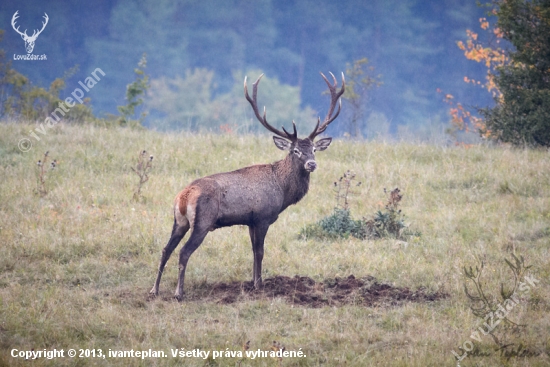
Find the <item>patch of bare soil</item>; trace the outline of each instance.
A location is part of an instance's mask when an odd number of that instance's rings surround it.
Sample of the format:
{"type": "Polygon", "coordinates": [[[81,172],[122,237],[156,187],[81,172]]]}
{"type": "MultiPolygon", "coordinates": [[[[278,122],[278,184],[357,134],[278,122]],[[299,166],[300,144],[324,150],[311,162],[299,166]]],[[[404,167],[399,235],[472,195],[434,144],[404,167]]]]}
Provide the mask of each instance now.
{"type": "MultiPolygon", "coordinates": [[[[367,307],[383,307],[400,305],[406,302],[432,302],[447,297],[447,294],[441,292],[429,293],[424,287],[412,292],[407,288],[396,287],[378,282],[374,277],[369,276],[357,279],[353,274],[346,278],[333,278],[318,282],[308,277],[296,277],[278,276],[265,279],[262,288],[258,290],[254,290],[252,281],[210,284],[204,284],[197,288],[188,290],[186,294],[186,301],[193,301],[212,302],[228,304],[250,300],[281,298],[285,299],[287,303],[300,306],[316,308],[326,306],[340,307],[346,305],[359,305],[367,307]]],[[[163,298],[167,300],[171,298],[163,298]]]]}

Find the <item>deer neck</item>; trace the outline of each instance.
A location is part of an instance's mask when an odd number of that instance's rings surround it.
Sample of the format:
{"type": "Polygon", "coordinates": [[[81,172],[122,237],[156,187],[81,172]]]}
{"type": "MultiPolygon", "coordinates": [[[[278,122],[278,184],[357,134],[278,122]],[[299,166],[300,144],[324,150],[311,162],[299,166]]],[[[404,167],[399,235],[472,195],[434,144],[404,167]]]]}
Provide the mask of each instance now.
{"type": "Polygon", "coordinates": [[[273,166],[273,171],[278,182],[283,192],[284,196],[283,207],[281,211],[290,205],[296,204],[299,201],[307,194],[309,187],[310,173],[305,170],[299,162],[294,161],[291,155],[288,155],[285,159],[274,163],[273,166]]]}

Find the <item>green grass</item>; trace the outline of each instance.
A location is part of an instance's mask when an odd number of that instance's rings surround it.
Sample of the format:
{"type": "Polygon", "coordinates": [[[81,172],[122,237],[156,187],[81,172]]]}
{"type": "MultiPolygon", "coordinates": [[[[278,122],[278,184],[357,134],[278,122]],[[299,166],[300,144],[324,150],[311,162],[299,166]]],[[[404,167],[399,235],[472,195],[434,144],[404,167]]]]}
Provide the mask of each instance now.
{"type": "MultiPolygon", "coordinates": [[[[249,339],[251,350],[269,350],[274,339],[290,350],[302,349],[307,358],[243,360],[242,365],[291,366],[429,366],[456,365],[451,352],[467,341],[476,322],[463,291],[462,267],[485,261],[485,291],[498,296],[501,282],[511,282],[504,260],[512,253],[523,255],[541,284],[508,317],[528,326],[517,338],[536,354],[522,358],[501,359],[489,337],[476,344],[488,356],[468,356],[460,366],[550,366],[550,284],[550,154],[546,151],[475,146],[470,149],[424,145],[351,142],[337,139],[328,150],[317,155],[319,169],[313,174],[309,193],[301,202],[282,213],[267,235],[263,277],[305,275],[320,281],[327,278],[370,275],[395,286],[446,292],[450,297],[430,304],[411,303],[391,308],[342,307],[314,309],[294,307],[278,298],[225,305],[200,301],[178,303],[162,299],[174,294],[177,278],[177,255],[170,258],[161,283],[161,297],[149,302],[146,297],[155,279],[160,253],[171,233],[173,197],[197,177],[284,158],[268,136],[203,135],[56,125],[27,153],[20,152],[16,143],[28,133],[30,125],[0,123],[0,366],[118,365],[123,366],[236,365],[240,359],[224,358],[213,360],[167,358],[153,359],[42,359],[30,363],[10,355],[12,349],[24,350],[61,349],[163,350],[170,355],[170,349],[237,350],[249,339]],[[333,212],[333,182],[350,168],[363,184],[355,189],[350,208],[354,217],[370,216],[385,205],[384,189],[400,188],[404,196],[400,206],[411,228],[423,234],[406,242],[389,239],[364,241],[351,238],[335,241],[301,240],[298,235],[304,227],[333,212]],[[142,189],[143,201],[131,200],[139,179],[131,169],[143,148],[154,156],[153,169],[142,189]],[[36,195],[36,162],[48,150],[59,166],[47,175],[47,196],[36,195]]],[[[185,280],[188,293],[210,283],[252,280],[252,252],[246,227],[232,227],[211,232],[190,260],[185,280]]]]}

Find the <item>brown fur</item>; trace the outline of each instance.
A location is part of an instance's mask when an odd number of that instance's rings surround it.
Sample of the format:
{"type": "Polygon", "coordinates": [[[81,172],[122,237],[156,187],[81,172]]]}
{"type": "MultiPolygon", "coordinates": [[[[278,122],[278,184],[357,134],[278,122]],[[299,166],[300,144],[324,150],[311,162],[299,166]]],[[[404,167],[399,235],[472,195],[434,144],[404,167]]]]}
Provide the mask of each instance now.
{"type": "Polygon", "coordinates": [[[187,208],[189,203],[190,197],[193,204],[196,204],[196,200],[199,195],[200,197],[200,188],[195,186],[188,186],[177,195],[175,199],[175,204],[179,209],[182,216],[186,216],[187,212],[187,208]]]}

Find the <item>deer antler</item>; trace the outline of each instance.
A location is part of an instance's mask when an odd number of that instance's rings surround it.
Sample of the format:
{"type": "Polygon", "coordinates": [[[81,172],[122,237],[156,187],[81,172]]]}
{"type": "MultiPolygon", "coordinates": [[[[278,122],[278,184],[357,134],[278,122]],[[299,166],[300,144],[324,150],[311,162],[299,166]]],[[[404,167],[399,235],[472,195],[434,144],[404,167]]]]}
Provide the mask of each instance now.
{"type": "Polygon", "coordinates": [[[18,11],[16,11],[13,16],[11,22],[12,28],[19,34],[26,39],[33,40],[37,38],[44,29],[48,23],[49,19],[48,15],[46,13],[43,17],[45,20],[45,22],[42,22],[42,27],[41,31],[33,30],[33,35],[29,37],[26,33],[26,28],[24,32],[19,31],[19,26],[16,27],[16,19],[19,18],[18,11]]]}
{"type": "Polygon", "coordinates": [[[24,33],[19,31],[19,27],[18,25],[16,29],[16,19],[19,18],[18,13],[18,11],[16,11],[13,16],[11,22],[12,27],[16,32],[22,36],[27,36],[26,33],[26,28],[24,33]]]}
{"type": "Polygon", "coordinates": [[[261,74],[257,80],[253,84],[252,98],[249,96],[247,86],[247,77],[245,77],[244,82],[244,88],[245,96],[248,101],[251,105],[254,112],[257,118],[262,125],[271,132],[279,136],[290,140],[291,141],[297,141],[297,133],[296,126],[294,121],[292,121],[293,125],[293,134],[289,133],[283,126],[282,129],[283,131],[278,130],[269,124],[266,119],[266,110],[264,106],[263,116],[261,116],[257,106],[257,91],[258,85],[260,81],[264,74],[261,74]]]}
{"type": "Polygon", "coordinates": [[[330,83],[323,73],[320,73],[327,85],[331,94],[331,102],[326,118],[320,126],[320,117],[319,117],[316,125],[309,138],[312,142],[315,138],[315,137],[324,132],[329,124],[336,119],[340,112],[341,108],[341,102],[340,98],[343,94],[345,90],[345,80],[344,73],[342,73],[342,86],[339,92],[336,90],[337,86],[337,81],[334,75],[331,72],[330,74],[333,80],[333,84],[330,83]],[[338,109],[333,117],[332,115],[338,102],[338,109]]]}
{"type": "Polygon", "coordinates": [[[40,33],[42,33],[42,32],[46,26],[49,20],[49,18],[47,14],[45,13],[46,14],[42,17],[45,19],[45,22],[42,22],[42,28],[37,34],[35,29],[33,32],[33,36],[32,34],[31,38],[37,38],[40,33]],[[35,34],[36,32],[36,36],[35,34]]]}

